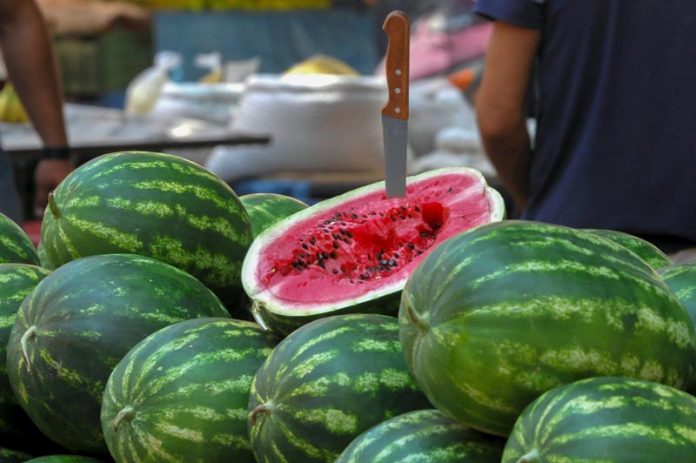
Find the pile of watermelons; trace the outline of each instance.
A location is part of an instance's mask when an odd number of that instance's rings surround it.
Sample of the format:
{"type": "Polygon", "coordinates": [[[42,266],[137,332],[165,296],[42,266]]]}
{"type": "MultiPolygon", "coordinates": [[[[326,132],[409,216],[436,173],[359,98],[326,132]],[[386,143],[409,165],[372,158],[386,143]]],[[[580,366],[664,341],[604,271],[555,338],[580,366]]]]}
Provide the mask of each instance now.
{"type": "Polygon", "coordinates": [[[238,198],[228,185],[196,164],[165,154],[131,152],[105,155],[78,168],[54,191],[45,214],[38,251],[19,227],[3,216],[0,228],[0,462],[228,463],[387,462],[696,462],[696,396],[696,363],[696,264],[675,266],[655,247],[631,235],[603,230],[580,230],[538,223],[504,220],[503,202],[477,171],[461,168],[437,170],[409,179],[406,198],[387,198],[380,183],[310,206],[280,195],[262,194],[238,198]]]}

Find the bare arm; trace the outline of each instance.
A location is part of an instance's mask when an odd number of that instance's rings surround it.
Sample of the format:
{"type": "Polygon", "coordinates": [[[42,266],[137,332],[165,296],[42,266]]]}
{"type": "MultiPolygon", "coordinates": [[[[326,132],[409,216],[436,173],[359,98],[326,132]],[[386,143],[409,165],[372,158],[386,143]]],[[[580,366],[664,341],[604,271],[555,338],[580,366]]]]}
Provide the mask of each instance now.
{"type": "MultiPolygon", "coordinates": [[[[0,42],[9,76],[17,91],[37,132],[46,147],[65,147],[67,142],[60,85],[50,41],[43,18],[34,0],[0,0],[0,42]]],[[[35,172],[36,188],[36,205],[40,209],[45,206],[47,194],[74,168],[69,160],[46,159],[40,162],[35,172]]]]}
{"type": "Polygon", "coordinates": [[[482,82],[476,98],[476,111],[479,128],[485,149],[501,180],[513,199],[517,208],[523,211],[528,199],[528,182],[531,148],[529,135],[527,130],[524,106],[533,63],[540,42],[540,31],[522,28],[501,22],[496,22],[487,54],[486,64],[482,82]]]}

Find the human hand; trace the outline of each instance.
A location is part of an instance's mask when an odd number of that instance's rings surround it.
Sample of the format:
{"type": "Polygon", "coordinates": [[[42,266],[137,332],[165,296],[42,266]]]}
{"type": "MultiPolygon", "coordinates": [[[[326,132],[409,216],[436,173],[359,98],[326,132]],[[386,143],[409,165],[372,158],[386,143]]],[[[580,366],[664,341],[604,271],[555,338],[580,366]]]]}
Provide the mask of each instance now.
{"type": "Polygon", "coordinates": [[[72,161],[68,159],[43,159],[38,164],[34,173],[34,177],[36,188],[34,199],[34,216],[41,218],[47,204],[49,193],[55,189],[58,185],[75,167],[72,161]]]}

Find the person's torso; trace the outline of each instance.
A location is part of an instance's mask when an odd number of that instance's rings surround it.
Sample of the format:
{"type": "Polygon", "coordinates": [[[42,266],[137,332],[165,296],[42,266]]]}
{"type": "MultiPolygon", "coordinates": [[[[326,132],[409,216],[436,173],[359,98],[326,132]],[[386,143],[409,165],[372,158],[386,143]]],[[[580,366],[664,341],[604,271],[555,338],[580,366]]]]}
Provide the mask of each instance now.
{"type": "MultiPolygon", "coordinates": [[[[696,168],[696,1],[686,0],[545,0],[541,51],[537,68],[537,135],[531,173],[531,199],[524,218],[563,224],[576,227],[613,228],[648,237],[665,236],[665,249],[696,245],[696,168]]],[[[660,238],[651,238],[660,244],[660,238]]]]}

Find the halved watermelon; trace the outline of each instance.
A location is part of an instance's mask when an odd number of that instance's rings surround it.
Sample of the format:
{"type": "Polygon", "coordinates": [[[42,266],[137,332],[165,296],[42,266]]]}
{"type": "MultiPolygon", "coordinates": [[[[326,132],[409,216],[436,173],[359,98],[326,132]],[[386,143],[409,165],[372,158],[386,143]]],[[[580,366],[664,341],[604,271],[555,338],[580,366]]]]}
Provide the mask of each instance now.
{"type": "Polygon", "coordinates": [[[243,265],[242,278],[245,290],[253,302],[252,311],[257,322],[264,327],[286,335],[303,324],[320,317],[351,312],[366,312],[396,315],[400,293],[409,276],[421,260],[434,248],[449,237],[479,225],[502,220],[504,213],[504,203],[499,193],[488,186],[480,172],[467,168],[444,168],[408,178],[406,198],[386,198],[383,182],[372,184],[319,203],[276,223],[256,238],[248,252],[243,265]]]}

